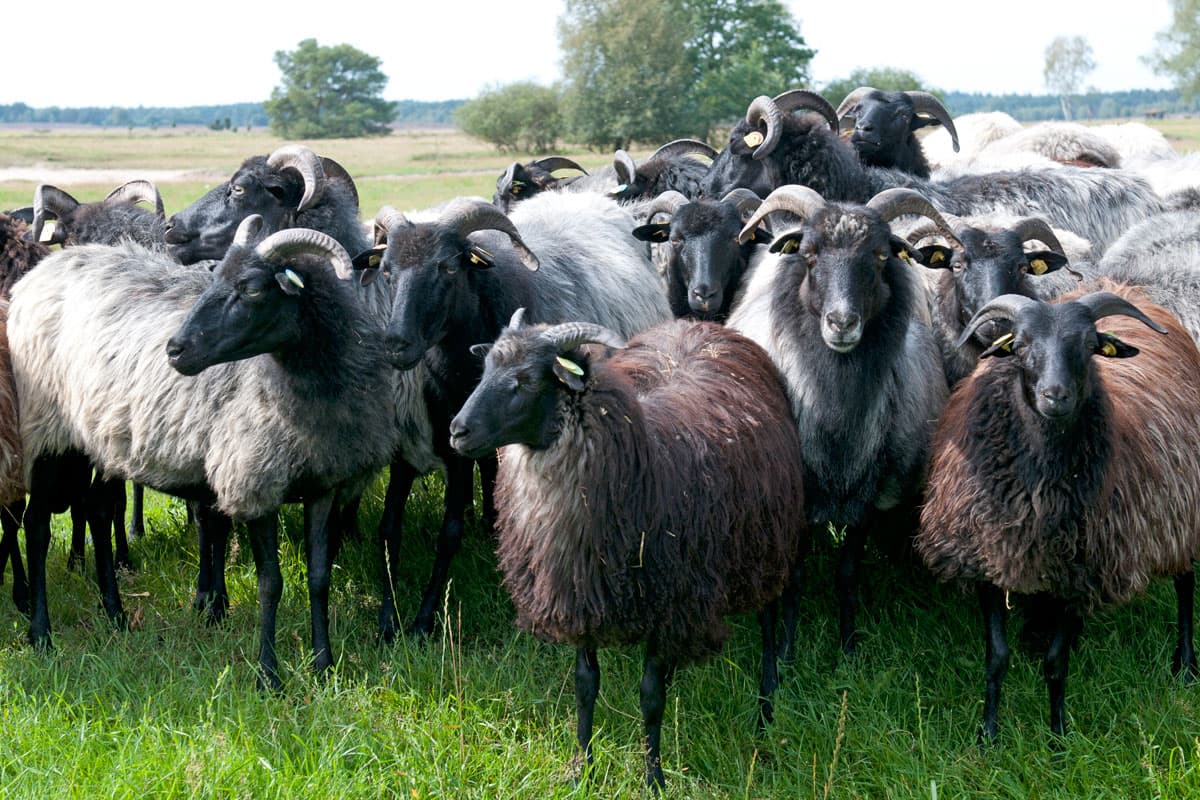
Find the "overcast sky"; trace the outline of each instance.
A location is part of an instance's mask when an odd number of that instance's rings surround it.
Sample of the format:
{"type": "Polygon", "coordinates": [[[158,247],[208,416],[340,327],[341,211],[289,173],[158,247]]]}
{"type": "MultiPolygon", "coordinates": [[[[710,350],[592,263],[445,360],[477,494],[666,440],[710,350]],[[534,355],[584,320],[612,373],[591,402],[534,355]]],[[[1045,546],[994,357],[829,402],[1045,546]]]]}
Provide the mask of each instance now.
{"type": "MultiPolygon", "coordinates": [[[[349,44],[379,58],[389,82],[383,92],[385,100],[471,98],[488,86],[527,79],[549,84],[560,76],[556,24],[563,0],[523,0],[511,3],[450,0],[390,3],[355,0],[294,0],[281,10],[282,4],[221,0],[189,4],[62,0],[24,17],[25,36],[10,24],[2,51],[8,79],[0,84],[0,103],[24,102],[32,106],[184,106],[263,101],[280,80],[273,53],[295,48],[300,40],[313,37],[322,45],[349,44]]],[[[1097,3],[1072,0],[1010,0],[985,11],[985,4],[945,0],[838,3],[789,1],[807,44],[818,51],[810,70],[817,86],[863,67],[897,67],[915,72],[929,86],[945,90],[996,93],[1046,93],[1042,75],[1045,47],[1057,35],[1081,35],[1092,45],[1097,65],[1086,86],[1102,91],[1169,87],[1170,81],[1153,74],[1139,59],[1154,48],[1154,34],[1170,25],[1168,0],[1142,0],[1135,11],[1104,12],[1097,3]]]]}

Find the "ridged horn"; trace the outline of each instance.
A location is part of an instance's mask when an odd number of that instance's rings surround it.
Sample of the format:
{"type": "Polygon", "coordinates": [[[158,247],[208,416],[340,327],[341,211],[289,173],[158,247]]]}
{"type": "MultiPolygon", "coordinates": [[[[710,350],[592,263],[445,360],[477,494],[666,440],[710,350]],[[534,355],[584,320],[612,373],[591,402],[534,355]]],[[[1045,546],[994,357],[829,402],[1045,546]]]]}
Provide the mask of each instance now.
{"type": "Polygon", "coordinates": [[[1167,330],[1152,320],[1128,300],[1110,292],[1093,292],[1078,298],[1075,302],[1082,304],[1090,310],[1094,322],[1106,316],[1119,315],[1128,316],[1136,319],[1158,333],[1167,334],[1167,330]]]}
{"type": "Polygon", "coordinates": [[[915,190],[899,187],[881,191],[870,199],[866,206],[878,212],[884,222],[889,222],[899,216],[907,214],[921,215],[933,221],[952,243],[961,249],[962,245],[954,229],[928,199],[915,190]]]}
{"type": "Polygon", "coordinates": [[[596,343],[623,350],[627,345],[626,340],[617,333],[608,328],[594,323],[580,322],[568,322],[555,325],[542,332],[541,336],[554,344],[560,354],[586,343],[596,343]]]}
{"type": "Polygon", "coordinates": [[[695,139],[681,138],[667,143],[658,148],[646,161],[652,161],[686,155],[694,153],[702,155],[714,161],[718,154],[716,150],[705,142],[695,139]]]}
{"type": "Polygon", "coordinates": [[[351,258],[337,240],[325,233],[305,228],[290,228],[273,233],[255,247],[255,253],[266,260],[275,257],[285,259],[302,254],[311,254],[327,257],[339,279],[348,280],[354,275],[351,258]]]}
{"type": "Polygon", "coordinates": [[[990,301],[976,312],[968,323],[956,342],[956,347],[960,348],[973,337],[977,329],[985,323],[995,319],[1001,319],[1013,322],[1021,310],[1033,305],[1037,305],[1038,301],[1021,295],[1013,294],[1005,294],[990,301]]]}
{"type": "Polygon", "coordinates": [[[467,198],[457,198],[445,207],[439,219],[439,223],[450,228],[460,235],[465,237],[474,232],[482,230],[497,230],[506,234],[527,268],[535,271],[538,267],[538,259],[525,244],[516,228],[506,215],[492,204],[485,201],[467,198]]]}
{"type": "Polygon", "coordinates": [[[806,221],[825,205],[825,200],[819,193],[809,187],[794,184],[780,187],[771,192],[762,202],[746,222],[738,237],[738,242],[744,244],[750,237],[755,229],[767,215],[775,211],[788,211],[806,221]]]}
{"type": "Polygon", "coordinates": [[[774,100],[764,95],[760,95],[753,100],[747,110],[745,120],[750,127],[755,129],[761,124],[765,123],[766,129],[763,141],[753,151],[753,159],[760,160],[767,157],[775,149],[782,134],[782,113],[774,100]]]}
{"type": "Polygon", "coordinates": [[[945,128],[951,137],[954,152],[959,152],[959,143],[956,130],[950,113],[934,95],[919,91],[909,91],[904,93],[912,100],[915,113],[926,114],[935,119],[945,128]]]}
{"type": "Polygon", "coordinates": [[[275,169],[295,169],[302,177],[304,184],[304,191],[296,211],[305,211],[317,202],[323,192],[325,181],[324,169],[317,154],[308,147],[301,145],[285,145],[275,150],[267,159],[268,165],[275,169]]]}
{"type": "Polygon", "coordinates": [[[619,182],[626,185],[631,185],[635,183],[637,175],[637,167],[636,163],[629,153],[622,149],[617,149],[614,154],[614,161],[613,165],[618,177],[619,182]]]}
{"type": "Polygon", "coordinates": [[[514,162],[510,164],[502,175],[497,181],[496,188],[498,193],[502,195],[508,195],[512,188],[515,177],[516,170],[520,166],[518,162],[514,162]]]}
{"type": "Polygon", "coordinates": [[[39,184],[35,189],[33,203],[32,240],[40,243],[47,212],[54,214],[56,218],[61,219],[67,214],[75,210],[80,204],[73,196],[58,187],[48,184],[39,184]]]}
{"type": "Polygon", "coordinates": [[[107,204],[113,204],[125,202],[132,204],[143,202],[154,205],[156,216],[165,219],[165,207],[160,193],[153,182],[143,179],[138,179],[129,181],[115,189],[106,196],[103,202],[107,204]]]}
{"type": "Polygon", "coordinates": [[[514,311],[506,328],[513,329],[519,329],[522,325],[526,311],[525,307],[520,307],[514,311]]]}
{"type": "Polygon", "coordinates": [[[560,156],[550,156],[545,158],[540,159],[530,162],[531,166],[537,166],[550,172],[562,169],[573,169],[579,171],[585,175],[589,174],[586,169],[574,161],[568,158],[560,156]]]}
{"type": "Polygon", "coordinates": [[[233,246],[240,248],[253,247],[264,237],[264,220],[262,216],[257,214],[251,214],[243,219],[239,224],[234,236],[233,246]]]}
{"type": "Polygon", "coordinates": [[[665,213],[673,217],[680,207],[690,202],[686,196],[675,190],[668,190],[655,197],[646,207],[646,219],[647,223],[651,222],[655,214],[665,213]]]}
{"type": "Polygon", "coordinates": [[[848,115],[848,112],[867,95],[877,91],[874,87],[864,86],[854,90],[842,100],[835,113],[839,121],[848,115]]]}
{"type": "Polygon", "coordinates": [[[724,203],[732,203],[737,207],[740,217],[744,220],[748,219],[763,202],[762,198],[751,190],[743,187],[738,187],[728,192],[719,202],[724,203]]]}
{"type": "Polygon", "coordinates": [[[1036,217],[1021,218],[1011,229],[1019,238],[1023,242],[1035,239],[1042,242],[1052,251],[1061,255],[1065,255],[1064,249],[1048,224],[1043,219],[1036,217]]]}
{"type": "Polygon", "coordinates": [[[400,211],[389,205],[383,205],[378,212],[374,220],[374,243],[377,245],[386,243],[390,229],[397,225],[409,225],[413,224],[400,211]]]}
{"type": "Polygon", "coordinates": [[[814,111],[821,114],[825,118],[833,132],[839,132],[839,119],[835,109],[824,97],[817,93],[806,90],[792,90],[776,96],[774,102],[781,113],[790,113],[800,110],[814,111]]]}

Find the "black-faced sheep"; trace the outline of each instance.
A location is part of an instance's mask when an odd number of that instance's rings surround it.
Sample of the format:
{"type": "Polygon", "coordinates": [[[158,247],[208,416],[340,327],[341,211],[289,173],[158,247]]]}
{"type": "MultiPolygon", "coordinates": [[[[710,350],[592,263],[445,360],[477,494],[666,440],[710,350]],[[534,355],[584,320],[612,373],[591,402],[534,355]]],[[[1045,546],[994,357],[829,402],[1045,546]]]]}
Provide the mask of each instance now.
{"type": "MultiPolygon", "coordinates": [[[[451,451],[445,436],[450,420],[477,383],[483,366],[470,347],[494,340],[515,309],[525,306],[532,321],[558,322],[570,319],[593,321],[629,335],[672,317],[661,284],[642,246],[629,235],[634,219],[622,206],[599,194],[547,192],[518,204],[510,218],[485,201],[462,198],[445,206],[434,218],[412,221],[387,208],[376,219],[383,255],[364,277],[365,281],[380,270],[389,273],[395,301],[385,341],[394,364],[403,371],[421,364],[428,372],[431,421],[436,432],[434,446],[447,468],[447,504],[432,575],[411,628],[417,635],[430,632],[443,597],[450,564],[460,546],[466,505],[470,502],[471,462],[451,451]]],[[[479,462],[485,473],[485,513],[490,517],[490,477],[495,471],[490,458],[479,462]]]]}
{"type": "MultiPolygon", "coordinates": [[[[171,494],[211,503],[233,519],[246,521],[255,557],[262,610],[259,657],[262,681],[279,683],[274,644],[275,613],[282,586],[275,543],[277,511],[284,502],[304,500],[315,666],[321,670],[331,663],[327,626],[328,558],[325,525],[335,489],[371,474],[389,462],[399,444],[392,399],[394,372],[383,353],[378,320],[367,312],[350,287],[351,260],[333,239],[312,230],[287,230],[263,238],[263,219],[255,215],[242,222],[232,245],[214,272],[182,266],[165,256],[128,243],[113,247],[79,246],[53,255],[15,286],[8,331],[21,407],[21,429],[30,496],[25,519],[33,605],[30,636],[35,645],[49,645],[50,628],[46,605],[45,562],[50,506],[68,460],[100,465],[91,494],[103,501],[127,478],[171,494]],[[115,368],[133,380],[113,380],[115,368]],[[116,386],[122,402],[111,400],[116,386]]],[[[114,581],[105,586],[105,610],[119,622],[123,615],[114,581]]],[[[102,502],[88,505],[102,515],[107,506],[102,502]]]]}
{"type": "Polygon", "coordinates": [[[747,236],[767,213],[787,211],[799,217],[801,226],[777,232],[769,251],[781,254],[777,260],[764,262],[749,281],[727,324],[762,345],[783,374],[802,445],[807,518],[815,525],[845,527],[836,580],[841,646],[846,653],[854,652],[859,569],[868,532],[882,521],[882,512],[908,513],[924,481],[930,434],[948,391],[937,346],[929,329],[916,312],[923,300],[917,278],[902,256],[911,246],[892,235],[887,222],[903,213],[930,216],[952,235],[930,203],[912,191],[896,190],[882,194],[865,206],[827,202],[809,187],[791,186],[775,190],[761,205],[743,229],[747,236]]]}
{"type": "Polygon", "coordinates": [[[1055,305],[1007,294],[979,310],[963,337],[995,317],[1011,323],[1011,332],[986,351],[987,360],[954,391],[935,432],[932,464],[916,547],[937,579],[977,584],[983,614],[986,685],[981,738],[995,739],[1001,684],[1010,661],[1005,626],[1007,594],[1048,594],[1055,624],[1044,663],[1053,733],[1065,730],[1064,698],[1069,652],[1084,615],[1097,606],[1123,602],[1143,591],[1154,576],[1174,576],[1178,599],[1178,636],[1173,668],[1195,678],[1198,669],[1192,643],[1193,561],[1200,553],[1200,383],[1200,351],[1172,315],[1131,288],[1107,282],[1088,294],[1074,293],[1055,305]]]}
{"type": "Polygon", "coordinates": [[[499,208],[506,213],[512,210],[516,203],[543,191],[565,188],[581,176],[556,177],[553,173],[559,170],[569,169],[577,171],[584,176],[588,175],[587,170],[569,158],[558,156],[553,156],[534,160],[525,164],[513,162],[497,180],[492,202],[499,208]]]}
{"type": "Polygon", "coordinates": [[[951,138],[955,153],[959,150],[958,135],[950,114],[936,97],[925,92],[913,91],[882,91],[869,87],[861,87],[848,94],[836,111],[839,120],[853,119],[850,141],[864,164],[895,168],[925,178],[930,177],[930,167],[915,132],[930,125],[942,125],[951,138]]]}
{"type": "Polygon", "coordinates": [[[578,744],[590,763],[594,712],[600,677],[597,649],[620,644],[646,643],[641,703],[646,735],[646,779],[661,788],[660,739],[667,687],[676,668],[716,653],[730,634],[723,616],[757,610],[763,636],[760,719],[769,722],[775,684],[775,606],[799,552],[804,529],[803,484],[795,467],[801,448],[777,371],[759,347],[729,329],[707,322],[674,321],[649,329],[607,359],[580,346],[588,342],[622,348],[625,341],[616,333],[592,324],[520,325],[516,317],[488,352],[483,379],[450,426],[454,447],[476,457],[503,446],[497,485],[498,560],[521,627],[544,639],[577,647],[575,678],[578,744]]]}

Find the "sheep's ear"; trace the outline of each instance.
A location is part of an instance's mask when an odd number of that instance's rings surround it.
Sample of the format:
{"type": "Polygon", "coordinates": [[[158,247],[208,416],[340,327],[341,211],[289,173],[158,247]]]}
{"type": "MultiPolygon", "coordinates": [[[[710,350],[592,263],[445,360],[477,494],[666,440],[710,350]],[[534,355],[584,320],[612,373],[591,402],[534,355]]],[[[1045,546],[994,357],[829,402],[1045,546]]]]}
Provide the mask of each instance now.
{"type": "Polygon", "coordinates": [[[633,230],[632,235],[641,241],[663,243],[667,242],[669,238],[669,223],[654,223],[640,226],[633,230]]]}
{"type": "Polygon", "coordinates": [[[297,273],[289,268],[282,271],[275,273],[274,277],[282,290],[287,294],[291,296],[298,296],[305,285],[302,277],[297,273]]]}
{"type": "Polygon", "coordinates": [[[909,265],[916,263],[921,263],[921,254],[913,248],[905,240],[892,235],[889,239],[889,244],[892,254],[909,265]]]}
{"type": "Polygon", "coordinates": [[[910,121],[909,127],[910,131],[915,131],[925,127],[931,126],[935,127],[941,125],[940,121],[931,117],[923,117],[918,114],[914,114],[910,121]]]}
{"type": "Polygon", "coordinates": [[[492,343],[478,343],[470,346],[469,350],[473,355],[482,360],[487,354],[493,346],[492,343]]]}
{"type": "Polygon", "coordinates": [[[1010,332],[1001,336],[980,354],[980,359],[994,356],[1003,357],[1012,355],[1012,346],[1014,339],[1014,334],[1010,332]]]}
{"type": "Polygon", "coordinates": [[[553,365],[553,370],[556,377],[572,391],[581,392],[584,388],[586,381],[585,369],[576,362],[564,356],[557,356],[553,365]]]}
{"type": "Polygon", "coordinates": [[[771,230],[764,224],[760,224],[751,231],[746,241],[747,243],[762,244],[770,244],[773,237],[771,230]]]}
{"type": "Polygon", "coordinates": [[[354,257],[351,264],[358,274],[358,278],[361,285],[365,286],[370,284],[378,277],[386,248],[386,244],[379,244],[354,257]]]}
{"type": "Polygon", "coordinates": [[[939,269],[950,269],[953,253],[953,249],[945,245],[937,244],[916,248],[916,254],[923,265],[930,268],[939,269]]]}
{"type": "Polygon", "coordinates": [[[1068,264],[1068,260],[1064,255],[1050,251],[1031,251],[1025,254],[1029,267],[1028,272],[1032,275],[1041,275],[1058,270],[1068,264]]]}
{"type": "Polygon", "coordinates": [[[495,263],[493,254],[478,245],[471,245],[464,253],[464,266],[469,268],[482,269],[488,269],[493,267],[495,263]]]}
{"type": "Polygon", "coordinates": [[[1126,358],[1134,356],[1140,352],[1137,347],[1126,344],[1113,334],[1098,332],[1098,342],[1095,355],[1111,358],[1126,358]]]}
{"type": "Polygon", "coordinates": [[[796,252],[799,248],[802,237],[802,231],[794,231],[785,234],[774,240],[770,246],[769,252],[774,253],[791,254],[796,252]]]}

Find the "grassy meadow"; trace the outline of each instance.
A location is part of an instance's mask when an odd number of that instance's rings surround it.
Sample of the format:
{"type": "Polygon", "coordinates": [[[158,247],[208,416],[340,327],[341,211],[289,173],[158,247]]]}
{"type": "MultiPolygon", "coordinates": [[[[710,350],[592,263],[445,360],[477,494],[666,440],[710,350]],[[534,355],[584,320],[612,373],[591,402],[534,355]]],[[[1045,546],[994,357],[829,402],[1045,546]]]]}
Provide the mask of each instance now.
{"type": "MultiPolygon", "coordinates": [[[[121,576],[130,632],[111,630],[99,605],[90,553],[83,574],[66,570],[70,523],[57,519],[48,575],[55,649],[38,653],[23,643],[28,623],[0,588],[0,796],[15,798],[611,798],[644,796],[638,687],[642,655],[634,649],[603,651],[592,780],[575,784],[573,652],[517,631],[487,534],[473,521],[453,570],[438,634],[429,641],[376,644],[378,570],[373,539],[385,488],[383,477],[362,504],[362,539],[348,543],[334,571],[330,602],[335,670],[318,680],[306,669],[309,635],[301,514],[296,507],[282,513],[280,542],[285,585],[277,634],[284,688],[277,696],[255,689],[257,596],[253,560],[244,537],[233,545],[228,569],[232,611],[223,626],[206,628],[190,606],[199,554],[180,502],[148,491],[147,535],[130,543],[137,570],[121,576]]],[[[794,662],[783,667],[772,727],[756,736],[757,626],[752,617],[733,619],[733,638],[720,657],[680,672],[669,694],[662,746],[669,798],[1191,798],[1200,796],[1200,686],[1188,686],[1170,676],[1175,600],[1169,581],[1157,582],[1147,596],[1090,618],[1071,663],[1067,697],[1069,732],[1061,741],[1051,737],[1040,659],[1018,645],[1019,613],[1009,626],[1013,656],[1000,705],[1000,742],[984,752],[974,742],[982,707],[983,647],[975,595],[933,584],[921,567],[890,548],[867,551],[859,656],[849,663],[839,656],[829,543],[820,542],[810,558],[794,662]]],[[[38,165],[59,169],[188,171],[182,179],[158,182],[170,214],[231,173],[246,155],[268,152],[281,142],[263,133],[0,131],[0,169],[38,165]]],[[[496,177],[513,158],[456,133],[404,132],[382,139],[312,143],[357,177],[364,216],[385,204],[414,209],[463,193],[490,196],[496,177]]],[[[441,512],[441,478],[419,480],[407,509],[400,603],[402,618],[411,619],[431,566],[441,512]]],[[[30,204],[35,181],[2,181],[0,209],[30,204]]],[[[102,197],[121,181],[59,183],[82,201],[102,197]]],[[[1185,150],[1200,146],[1200,123],[1173,132],[1185,150]]],[[[565,150],[590,168],[606,162],[595,152],[565,150]]]]}

